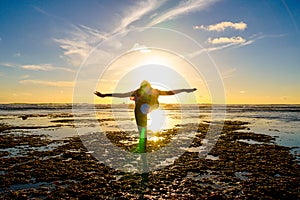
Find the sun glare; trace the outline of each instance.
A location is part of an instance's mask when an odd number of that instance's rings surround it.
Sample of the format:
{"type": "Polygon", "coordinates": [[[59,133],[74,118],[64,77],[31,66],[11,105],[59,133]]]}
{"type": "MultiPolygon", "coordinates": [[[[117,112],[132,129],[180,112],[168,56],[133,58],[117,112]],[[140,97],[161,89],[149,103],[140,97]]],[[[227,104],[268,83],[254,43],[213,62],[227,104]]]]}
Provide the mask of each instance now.
{"type": "Polygon", "coordinates": [[[155,142],[157,142],[163,139],[162,137],[152,136],[154,137],[152,137],[148,140],[155,142]]]}
{"type": "Polygon", "coordinates": [[[149,123],[148,129],[153,131],[156,132],[162,130],[166,127],[167,123],[167,118],[165,112],[165,111],[158,109],[159,110],[155,110],[150,113],[148,119],[148,125],[149,123]]]}
{"type": "MultiPolygon", "coordinates": [[[[99,79],[97,90],[105,93],[116,92],[114,93],[131,91],[137,89],[142,81],[145,80],[149,81],[153,87],[162,90],[171,90],[175,89],[196,87],[200,91],[201,89],[203,95],[208,94],[206,86],[200,80],[202,80],[191,64],[186,61],[183,57],[164,50],[143,47],[139,47],[135,51],[129,52],[119,57],[109,64],[106,70],[99,79]]],[[[159,102],[166,103],[178,103],[178,100],[174,97],[166,97],[162,96],[159,102]]],[[[196,103],[191,101],[190,95],[186,95],[186,97],[182,96],[181,97],[180,103],[196,103]]],[[[125,101],[122,99],[113,99],[111,103],[121,103],[125,101]]]]}

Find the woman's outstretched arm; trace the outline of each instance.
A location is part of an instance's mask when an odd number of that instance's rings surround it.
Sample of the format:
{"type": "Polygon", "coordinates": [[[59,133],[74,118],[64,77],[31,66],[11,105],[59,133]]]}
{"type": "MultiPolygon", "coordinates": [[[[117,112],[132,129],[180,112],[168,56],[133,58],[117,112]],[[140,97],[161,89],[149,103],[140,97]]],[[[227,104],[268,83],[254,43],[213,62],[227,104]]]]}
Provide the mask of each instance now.
{"type": "Polygon", "coordinates": [[[159,95],[174,95],[179,93],[186,92],[188,93],[193,92],[197,90],[198,89],[194,88],[192,89],[180,89],[176,90],[164,91],[159,91],[159,95]]]}
{"type": "Polygon", "coordinates": [[[131,97],[134,92],[134,91],[129,92],[125,93],[108,93],[104,94],[97,91],[93,93],[98,96],[103,98],[106,97],[116,97],[120,98],[131,97]]]}

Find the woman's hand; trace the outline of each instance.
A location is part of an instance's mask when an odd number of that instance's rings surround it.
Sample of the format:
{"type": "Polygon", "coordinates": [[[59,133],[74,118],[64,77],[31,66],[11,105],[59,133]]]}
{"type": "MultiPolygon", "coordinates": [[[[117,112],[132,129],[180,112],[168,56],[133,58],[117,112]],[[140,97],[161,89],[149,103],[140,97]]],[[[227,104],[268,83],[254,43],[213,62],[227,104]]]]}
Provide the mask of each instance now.
{"type": "Polygon", "coordinates": [[[98,96],[103,98],[107,96],[106,95],[101,93],[97,91],[93,93],[98,96]]]}
{"type": "Polygon", "coordinates": [[[197,90],[198,89],[195,88],[191,89],[186,89],[186,93],[187,91],[188,93],[193,92],[197,90]]]}

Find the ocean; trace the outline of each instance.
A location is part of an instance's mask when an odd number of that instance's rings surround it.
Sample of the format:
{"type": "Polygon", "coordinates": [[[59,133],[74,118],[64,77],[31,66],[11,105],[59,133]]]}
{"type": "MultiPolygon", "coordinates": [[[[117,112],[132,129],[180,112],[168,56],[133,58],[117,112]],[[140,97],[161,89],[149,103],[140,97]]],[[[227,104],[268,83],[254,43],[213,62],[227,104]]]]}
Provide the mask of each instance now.
{"type": "MultiPolygon", "coordinates": [[[[105,132],[110,131],[136,131],[136,127],[133,110],[133,105],[122,104],[118,105],[66,104],[0,104],[0,122],[1,126],[14,127],[5,131],[1,134],[14,134],[45,135],[53,140],[63,139],[92,132],[98,130],[105,132]]],[[[299,160],[300,140],[300,105],[228,105],[224,106],[198,105],[179,105],[165,104],[160,106],[160,109],[152,113],[149,117],[148,122],[150,134],[147,136],[151,138],[151,132],[153,132],[171,129],[179,125],[183,125],[191,123],[196,123],[207,122],[217,120],[234,120],[248,122],[247,131],[262,134],[269,135],[275,138],[275,143],[282,146],[290,147],[293,155],[299,160]]],[[[243,142],[254,143],[256,141],[246,140],[243,142]]],[[[17,156],[19,152],[15,151],[13,155],[17,156]]]]}

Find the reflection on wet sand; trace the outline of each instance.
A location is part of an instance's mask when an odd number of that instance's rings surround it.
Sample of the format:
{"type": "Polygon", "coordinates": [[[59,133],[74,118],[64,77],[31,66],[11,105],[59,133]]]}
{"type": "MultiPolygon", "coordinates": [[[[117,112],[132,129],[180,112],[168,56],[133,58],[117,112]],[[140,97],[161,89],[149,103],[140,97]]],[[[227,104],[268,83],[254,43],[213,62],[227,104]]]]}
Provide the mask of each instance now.
{"type": "MultiPolygon", "coordinates": [[[[298,199],[299,186],[295,183],[300,182],[299,173],[299,165],[287,147],[279,146],[273,143],[274,138],[261,134],[255,134],[246,130],[247,123],[235,121],[227,121],[225,125],[220,139],[206,158],[200,158],[193,149],[201,147],[205,143],[204,138],[208,123],[199,125],[199,130],[190,146],[183,155],[178,158],[169,158],[169,163],[161,169],[142,174],[134,173],[126,173],[109,167],[101,163],[92,156],[94,152],[88,151],[83,145],[80,139],[76,136],[62,140],[54,140],[45,135],[29,135],[8,133],[12,129],[5,129],[4,125],[0,134],[0,158],[1,162],[0,169],[0,197],[6,199],[21,198],[39,198],[43,199],[66,198],[114,198],[137,199],[141,198],[150,199],[156,198],[187,199],[197,199],[222,198],[233,199],[238,198],[243,199],[256,198],[277,198],[298,199]],[[247,143],[242,140],[252,140],[260,143],[247,143]],[[20,149],[20,152],[13,153],[12,148],[20,149]]],[[[155,133],[149,141],[148,151],[156,151],[166,145],[176,134],[176,130],[183,127],[177,127],[177,129],[167,130],[161,133],[155,133]]],[[[128,133],[112,132],[107,135],[114,144],[127,151],[132,151],[133,147],[137,145],[137,138],[131,138],[128,133]]]]}
{"type": "Polygon", "coordinates": [[[113,113],[110,106],[104,105],[91,106],[87,105],[77,105],[82,108],[75,118],[71,111],[72,105],[50,105],[1,105],[0,132],[0,199],[76,199],[160,199],[260,199],[299,199],[299,176],[299,138],[299,120],[300,107],[295,105],[283,106],[229,106],[227,116],[230,120],[226,121],[221,134],[215,146],[208,152],[207,147],[211,141],[205,138],[210,125],[219,123],[210,120],[209,114],[211,110],[210,106],[201,106],[201,116],[193,112],[193,106],[187,106],[188,117],[185,123],[177,123],[181,120],[177,105],[164,105],[164,114],[168,121],[163,129],[155,130],[148,130],[147,153],[159,152],[160,162],[153,163],[151,159],[142,156],[136,149],[140,141],[129,105],[119,105],[121,113],[113,113]],[[95,158],[97,150],[87,149],[85,144],[96,147],[104,136],[112,145],[126,152],[136,155],[136,160],[128,158],[129,162],[123,167],[132,172],[125,172],[109,166],[113,161],[110,155],[110,149],[103,149],[102,156],[106,159],[101,162],[95,158]],[[146,173],[137,173],[137,163],[146,163],[145,168],[156,164],[157,169],[146,173]],[[165,149],[175,142],[177,149],[170,149],[174,151],[179,150],[183,152],[180,156],[171,156],[165,149]],[[181,141],[191,140],[190,145],[184,146],[181,141]],[[84,134],[80,135],[77,130],[76,126],[82,129],[84,134]],[[195,130],[195,134],[189,134],[190,130],[195,130]],[[96,118],[90,115],[91,111],[95,114],[96,118]],[[200,123],[193,124],[196,118],[200,123]],[[287,146],[278,146],[282,144],[287,146]]]}

